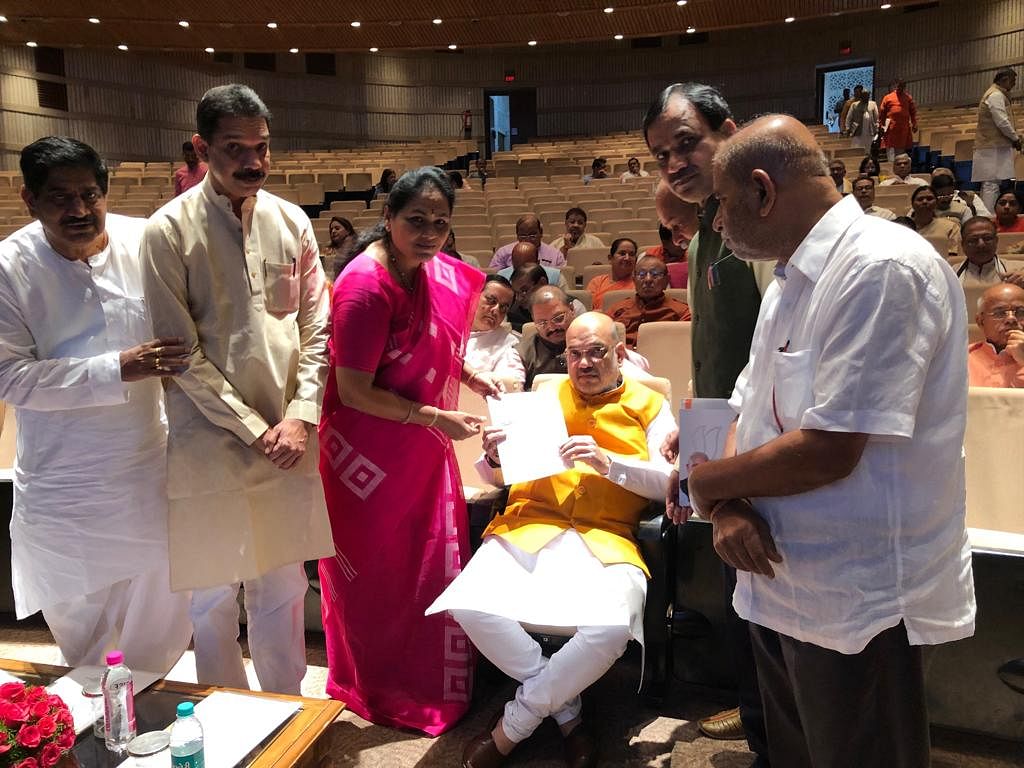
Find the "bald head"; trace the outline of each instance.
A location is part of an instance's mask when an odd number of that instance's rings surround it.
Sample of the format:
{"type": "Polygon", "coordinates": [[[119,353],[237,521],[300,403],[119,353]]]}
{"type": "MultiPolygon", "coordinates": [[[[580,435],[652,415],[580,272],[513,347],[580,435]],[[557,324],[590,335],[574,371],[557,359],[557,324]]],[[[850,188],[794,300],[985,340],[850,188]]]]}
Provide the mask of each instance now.
{"type": "Polygon", "coordinates": [[[594,395],[609,391],[618,386],[621,379],[619,367],[625,356],[625,349],[612,318],[600,312],[586,312],[574,319],[567,329],[565,337],[567,369],[574,388],[583,395],[594,395]]]}
{"type": "Polygon", "coordinates": [[[1012,283],[999,283],[987,289],[978,301],[978,313],[975,319],[978,326],[984,333],[987,340],[1000,350],[1006,346],[1011,332],[1024,330],[1024,318],[1018,318],[1016,312],[1024,313],[1024,289],[1012,283]]]}
{"type": "Polygon", "coordinates": [[[722,145],[714,159],[714,188],[720,202],[713,226],[721,233],[726,244],[738,257],[748,260],[774,260],[785,263],[813,227],[842,196],[831,179],[826,159],[808,128],[792,117],[784,115],[769,115],[753,121],[738,131],[722,145]]]}
{"type": "Polygon", "coordinates": [[[675,194],[667,182],[661,180],[655,193],[655,205],[660,223],[672,232],[672,241],[677,247],[682,247],[693,238],[699,228],[698,209],[697,204],[685,202],[675,194]]]}
{"type": "Polygon", "coordinates": [[[511,263],[514,268],[517,268],[531,262],[539,262],[538,255],[539,249],[536,244],[528,240],[523,240],[517,242],[513,247],[511,254],[511,263]]]}

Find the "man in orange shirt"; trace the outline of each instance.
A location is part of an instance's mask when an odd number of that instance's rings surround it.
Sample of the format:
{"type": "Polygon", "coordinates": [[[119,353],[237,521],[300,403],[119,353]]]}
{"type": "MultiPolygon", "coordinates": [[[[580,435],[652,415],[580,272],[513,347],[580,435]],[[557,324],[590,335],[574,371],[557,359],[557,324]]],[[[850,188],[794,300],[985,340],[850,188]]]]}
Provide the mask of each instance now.
{"type": "Polygon", "coordinates": [[[635,295],[619,302],[608,308],[606,312],[613,320],[623,323],[626,329],[626,345],[635,349],[639,325],[646,322],[691,320],[691,314],[687,304],[667,296],[665,292],[668,286],[667,266],[654,256],[644,256],[637,262],[634,274],[635,295]]]}
{"type": "Polygon", "coordinates": [[[1012,283],[1000,283],[986,290],[979,301],[976,323],[984,332],[986,340],[970,345],[968,356],[969,381],[971,386],[1010,388],[1024,388],[1024,289],[1012,283]]]}
{"type": "Polygon", "coordinates": [[[203,181],[207,173],[207,165],[200,161],[191,142],[184,142],[182,146],[182,154],[185,165],[177,169],[174,174],[174,181],[175,197],[203,181]]]}

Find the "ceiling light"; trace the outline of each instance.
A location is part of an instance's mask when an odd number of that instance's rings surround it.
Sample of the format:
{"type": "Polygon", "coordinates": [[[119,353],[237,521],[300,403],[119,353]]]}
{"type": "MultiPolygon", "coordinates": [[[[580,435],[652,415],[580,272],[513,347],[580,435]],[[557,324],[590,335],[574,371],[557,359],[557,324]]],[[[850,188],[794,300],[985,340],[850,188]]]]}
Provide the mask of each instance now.
{"type": "Polygon", "coordinates": [[[795,21],[795,17],[789,16],[784,19],[785,23],[791,23],[795,21]]]}
{"type": "Polygon", "coordinates": [[[684,6],[687,4],[687,0],[676,0],[676,5],[679,6],[684,6]]]}
{"type": "Polygon", "coordinates": [[[623,35],[621,34],[617,34],[613,36],[615,40],[621,40],[623,39],[623,35]]]}
{"type": "MultiPolygon", "coordinates": [[[[0,15],[0,23],[6,23],[8,20],[6,16],[0,15]]],[[[96,19],[94,23],[98,23],[99,19],[96,19]]],[[[90,19],[91,22],[94,19],[90,19]]]]}
{"type": "Polygon", "coordinates": [[[178,22],[178,26],[184,28],[189,28],[190,24],[187,20],[182,20],[178,22]]]}
{"type": "Polygon", "coordinates": [[[884,3],[879,7],[883,10],[887,10],[891,8],[892,7],[890,3],[884,3]]]}
{"type": "Polygon", "coordinates": [[[449,50],[455,50],[457,49],[457,45],[455,44],[449,44],[448,47],[449,50]]]}
{"type": "Polygon", "coordinates": [[[121,51],[125,51],[129,50],[127,45],[122,43],[117,46],[117,49],[121,51]]]}
{"type": "Polygon", "coordinates": [[[527,42],[529,46],[535,46],[537,45],[537,41],[535,40],[531,40],[527,42]]]}
{"type": "Polygon", "coordinates": [[[92,24],[97,24],[101,23],[99,18],[95,17],[89,17],[88,22],[92,24]]]}
{"type": "Polygon", "coordinates": [[[433,24],[438,25],[442,24],[443,19],[439,18],[434,18],[432,21],[433,24]]]}
{"type": "Polygon", "coordinates": [[[289,52],[293,54],[297,54],[299,51],[299,49],[295,47],[289,49],[289,52]]]}
{"type": "Polygon", "coordinates": [[[360,21],[351,21],[350,26],[354,28],[358,28],[362,25],[360,21]]]}
{"type": "Polygon", "coordinates": [[[368,50],[372,53],[374,53],[378,52],[379,49],[376,47],[372,47],[368,50]]]}
{"type": "Polygon", "coordinates": [[[609,14],[614,12],[614,8],[612,7],[606,7],[603,9],[604,13],[609,14]]]}
{"type": "Polygon", "coordinates": [[[275,22],[270,22],[265,26],[270,29],[277,29],[279,25],[275,22]]]}
{"type": "Polygon", "coordinates": [[[204,49],[206,53],[210,53],[211,54],[215,52],[215,49],[212,47],[208,47],[204,49]]]}
{"type": "Polygon", "coordinates": [[[35,48],[39,45],[36,42],[32,41],[27,41],[26,45],[31,48],[35,48]]]}
{"type": "Polygon", "coordinates": [[[692,26],[689,26],[686,30],[687,35],[688,34],[693,34],[696,32],[696,28],[692,26]]]}

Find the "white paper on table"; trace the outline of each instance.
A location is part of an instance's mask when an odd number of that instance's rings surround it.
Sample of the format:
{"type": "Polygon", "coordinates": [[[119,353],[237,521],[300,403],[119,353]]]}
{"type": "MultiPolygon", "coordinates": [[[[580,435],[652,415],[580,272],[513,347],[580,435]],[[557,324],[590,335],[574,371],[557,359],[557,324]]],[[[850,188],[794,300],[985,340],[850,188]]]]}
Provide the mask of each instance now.
{"type": "MultiPolygon", "coordinates": [[[[76,734],[80,734],[94,724],[95,718],[91,699],[83,695],[83,689],[87,687],[98,687],[106,668],[105,666],[82,666],[72,670],[46,687],[51,694],[59,695],[73,715],[76,734]]],[[[158,673],[132,669],[134,695],[137,695],[161,679],[162,675],[158,673]]]]}
{"type": "Polygon", "coordinates": [[[560,402],[556,390],[534,392],[506,393],[499,399],[487,398],[491,424],[504,429],[507,438],[498,447],[504,481],[508,485],[551,476],[566,471],[567,467],[559,454],[559,449],[569,438],[560,402]]]}

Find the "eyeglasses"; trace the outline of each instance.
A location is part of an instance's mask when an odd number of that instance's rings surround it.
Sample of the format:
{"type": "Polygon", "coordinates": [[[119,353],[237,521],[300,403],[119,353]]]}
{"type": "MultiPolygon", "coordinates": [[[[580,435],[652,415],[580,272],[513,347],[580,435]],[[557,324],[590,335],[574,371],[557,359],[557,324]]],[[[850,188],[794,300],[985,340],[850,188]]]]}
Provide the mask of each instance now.
{"type": "Polygon", "coordinates": [[[993,319],[1004,319],[1014,317],[1019,321],[1024,322],[1024,307],[997,307],[997,308],[984,314],[993,319]]]}
{"type": "Polygon", "coordinates": [[[500,313],[504,314],[508,312],[511,306],[511,303],[499,303],[495,297],[483,293],[481,300],[484,305],[490,308],[497,307],[500,313]]]}
{"type": "Polygon", "coordinates": [[[566,350],[565,355],[568,361],[574,363],[579,363],[585,358],[591,362],[595,363],[605,358],[609,351],[609,348],[602,346],[595,346],[584,348],[570,348],[566,350]]]}
{"type": "Polygon", "coordinates": [[[570,312],[561,312],[546,320],[534,320],[535,325],[542,330],[546,330],[561,327],[570,316],[570,312]]]}
{"type": "Polygon", "coordinates": [[[644,279],[649,277],[654,279],[658,279],[665,276],[668,272],[665,270],[639,270],[635,272],[635,277],[639,279],[644,279]]]}

